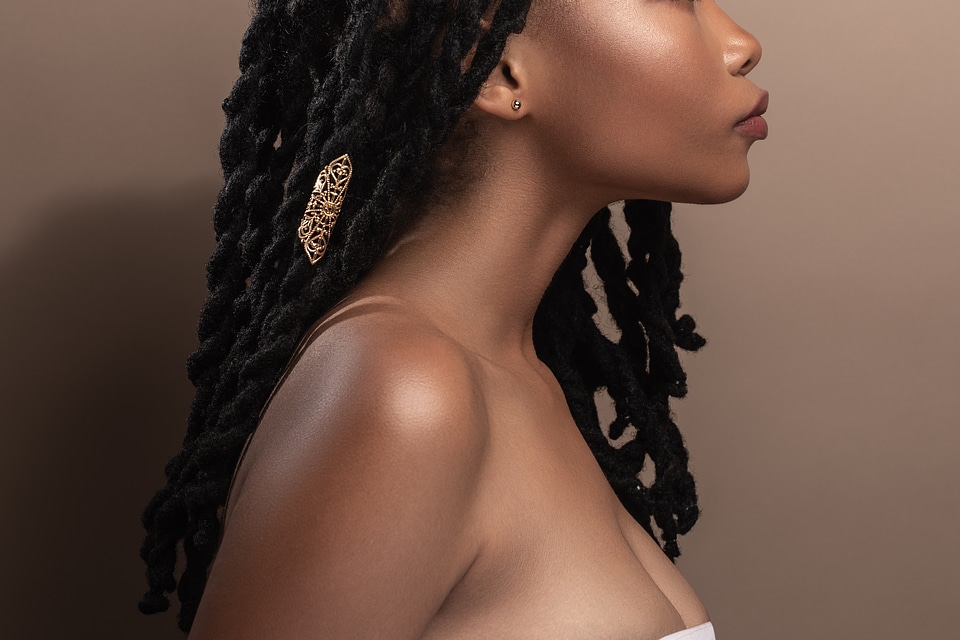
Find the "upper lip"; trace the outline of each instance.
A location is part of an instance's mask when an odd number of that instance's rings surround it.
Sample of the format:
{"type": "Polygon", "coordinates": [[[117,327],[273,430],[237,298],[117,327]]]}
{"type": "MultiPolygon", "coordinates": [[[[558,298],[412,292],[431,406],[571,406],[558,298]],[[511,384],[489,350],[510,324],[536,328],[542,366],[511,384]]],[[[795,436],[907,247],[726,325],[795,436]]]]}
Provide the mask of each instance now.
{"type": "Polygon", "coordinates": [[[741,123],[752,117],[764,115],[768,107],[769,97],[769,93],[764,90],[752,111],[742,118],[737,124],[741,123]]]}

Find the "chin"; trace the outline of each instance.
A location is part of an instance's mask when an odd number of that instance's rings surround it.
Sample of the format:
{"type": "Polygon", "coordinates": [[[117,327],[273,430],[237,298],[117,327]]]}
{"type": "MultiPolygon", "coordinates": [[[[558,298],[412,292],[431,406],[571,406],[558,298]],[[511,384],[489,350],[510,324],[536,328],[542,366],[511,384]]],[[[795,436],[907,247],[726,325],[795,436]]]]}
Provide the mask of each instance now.
{"type": "Polygon", "coordinates": [[[750,181],[749,170],[737,179],[724,181],[717,184],[700,184],[677,197],[669,199],[673,202],[695,204],[723,204],[734,200],[743,194],[746,190],[750,181]]]}

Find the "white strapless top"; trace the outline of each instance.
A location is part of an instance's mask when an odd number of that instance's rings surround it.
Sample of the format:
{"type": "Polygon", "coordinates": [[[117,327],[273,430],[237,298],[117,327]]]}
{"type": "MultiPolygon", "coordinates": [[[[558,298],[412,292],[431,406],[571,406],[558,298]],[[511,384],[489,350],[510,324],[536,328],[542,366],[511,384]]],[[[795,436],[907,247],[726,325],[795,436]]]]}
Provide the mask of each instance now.
{"type": "Polygon", "coordinates": [[[707,622],[700,625],[676,632],[662,638],[660,640],[716,640],[714,629],[711,622],[707,622]]]}

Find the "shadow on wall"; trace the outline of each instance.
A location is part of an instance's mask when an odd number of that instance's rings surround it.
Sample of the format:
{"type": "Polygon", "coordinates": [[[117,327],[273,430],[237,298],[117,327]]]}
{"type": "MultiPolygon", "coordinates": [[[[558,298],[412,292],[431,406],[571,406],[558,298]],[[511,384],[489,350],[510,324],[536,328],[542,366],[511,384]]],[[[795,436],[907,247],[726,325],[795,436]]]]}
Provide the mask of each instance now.
{"type": "Polygon", "coordinates": [[[39,212],[48,223],[0,260],[0,352],[5,443],[0,452],[0,538],[5,558],[0,614],[6,638],[86,637],[146,639],[179,637],[173,614],[145,617],[135,609],[145,586],[138,550],[142,537],[139,512],[161,483],[163,463],[178,450],[192,393],[183,364],[195,345],[195,321],[205,293],[203,266],[212,247],[211,212],[218,184],[197,184],[165,194],[91,198],[39,212]]]}

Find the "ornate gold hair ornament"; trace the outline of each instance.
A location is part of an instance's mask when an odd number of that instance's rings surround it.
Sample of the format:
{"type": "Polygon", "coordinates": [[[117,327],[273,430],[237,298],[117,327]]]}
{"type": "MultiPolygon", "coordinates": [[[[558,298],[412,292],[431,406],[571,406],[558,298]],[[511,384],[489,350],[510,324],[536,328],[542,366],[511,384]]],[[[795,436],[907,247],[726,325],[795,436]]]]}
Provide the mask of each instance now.
{"type": "Polygon", "coordinates": [[[345,194],[352,175],[352,164],[348,155],[344,154],[334,160],[321,170],[316,182],[298,230],[298,236],[302,243],[311,264],[316,264],[323,256],[327,248],[330,236],[340,213],[345,194]]]}

